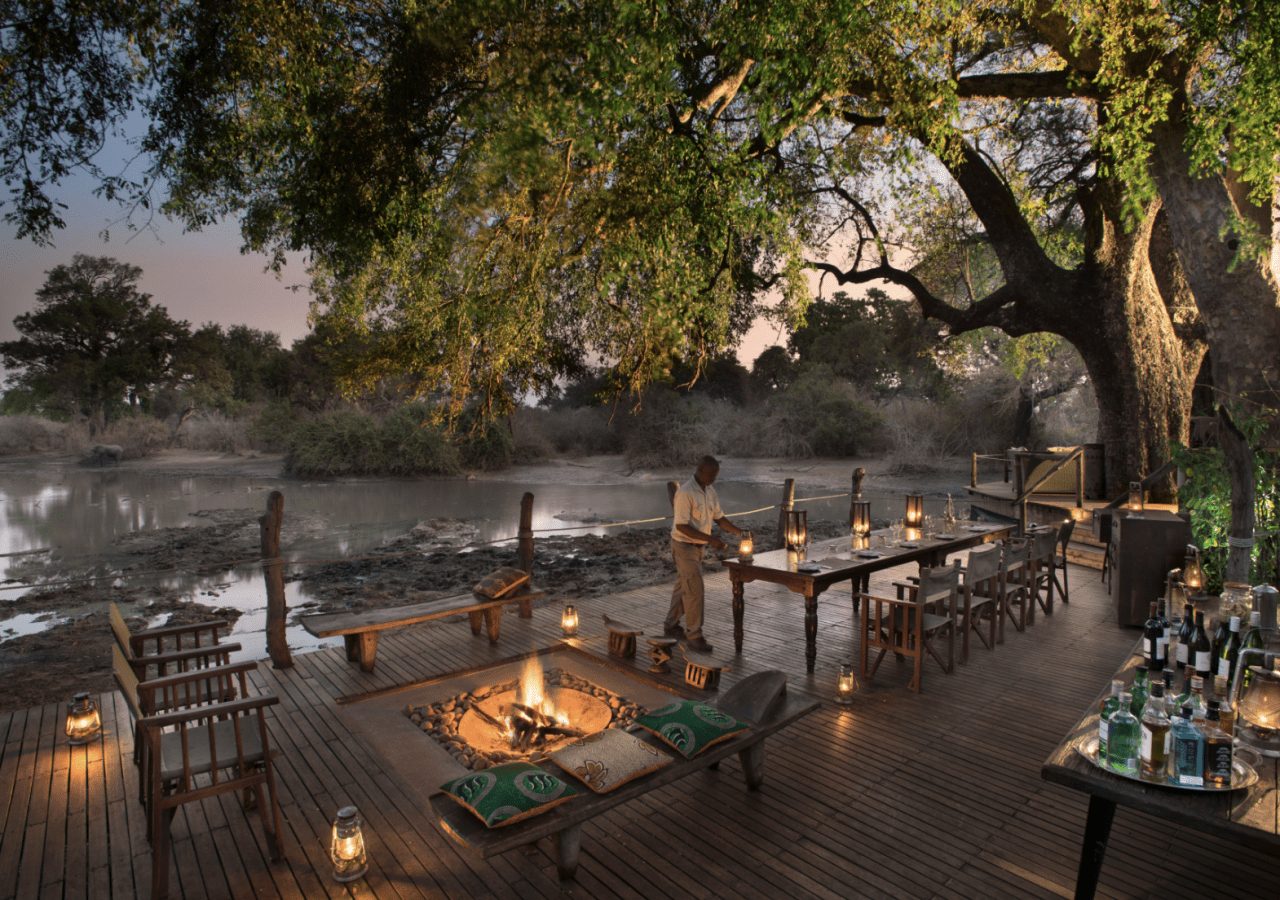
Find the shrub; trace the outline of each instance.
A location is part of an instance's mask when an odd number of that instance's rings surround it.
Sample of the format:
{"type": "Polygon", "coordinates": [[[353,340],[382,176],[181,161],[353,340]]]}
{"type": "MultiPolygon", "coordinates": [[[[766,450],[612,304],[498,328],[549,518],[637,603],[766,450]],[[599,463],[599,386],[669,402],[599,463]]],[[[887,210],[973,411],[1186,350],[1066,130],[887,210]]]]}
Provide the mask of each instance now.
{"type": "Polygon", "coordinates": [[[692,465],[703,456],[715,451],[714,432],[706,419],[712,401],[696,396],[681,396],[671,389],[660,388],[647,391],[640,409],[621,422],[626,459],[635,468],[658,468],[692,465]]]}
{"type": "Polygon", "coordinates": [[[75,426],[31,415],[0,415],[0,455],[13,455],[17,454],[78,449],[83,437],[75,426]]]}
{"type": "Polygon", "coordinates": [[[430,422],[423,407],[416,405],[400,409],[382,421],[371,415],[353,410],[340,410],[302,421],[293,429],[285,461],[285,470],[288,474],[306,477],[325,477],[370,474],[376,475],[455,474],[460,468],[458,452],[439,428],[430,422]]]}
{"type": "Polygon", "coordinates": [[[263,407],[253,419],[248,428],[248,436],[256,448],[269,452],[287,452],[290,446],[294,430],[299,424],[300,418],[293,405],[284,400],[272,402],[263,407]]]}
{"type": "Polygon", "coordinates": [[[858,389],[846,381],[837,378],[827,367],[811,367],[783,392],[772,397],[766,402],[764,418],[756,431],[760,437],[754,442],[754,455],[800,457],[813,455],[843,457],[872,453],[883,448],[885,441],[885,421],[880,411],[862,397],[858,389]]]}
{"type": "Polygon", "coordinates": [[[148,415],[131,415],[113,421],[94,441],[94,443],[118,445],[123,448],[125,459],[141,458],[150,455],[168,445],[171,435],[170,428],[163,422],[148,415]]]}
{"type": "Polygon", "coordinates": [[[226,453],[237,453],[250,447],[250,432],[251,424],[247,419],[231,417],[219,412],[195,413],[182,425],[178,437],[178,444],[186,449],[226,453]]]}

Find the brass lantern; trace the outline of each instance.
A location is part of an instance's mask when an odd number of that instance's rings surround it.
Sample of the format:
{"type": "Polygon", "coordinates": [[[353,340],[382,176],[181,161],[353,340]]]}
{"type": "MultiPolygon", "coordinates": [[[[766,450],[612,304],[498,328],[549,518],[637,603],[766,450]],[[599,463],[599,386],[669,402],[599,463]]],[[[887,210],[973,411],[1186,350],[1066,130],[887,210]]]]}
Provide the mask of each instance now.
{"type": "Polygon", "coordinates": [[[101,715],[96,703],[88,692],[81,692],[74,695],[72,703],[68,710],[65,726],[65,732],[70,745],[84,745],[101,736],[101,715]]]}
{"type": "Polygon", "coordinates": [[[566,605],[562,613],[561,626],[564,637],[573,637],[577,635],[579,624],[579,617],[575,606],[571,605],[566,605]]]}
{"type": "Polygon", "coordinates": [[[1142,485],[1140,481],[1130,481],[1128,491],[1128,501],[1127,506],[1130,511],[1142,511],[1144,508],[1144,501],[1142,485]]]}
{"type": "Polygon", "coordinates": [[[752,533],[748,530],[744,530],[740,536],[737,554],[740,561],[747,562],[751,561],[753,557],[754,543],[752,533]]]}
{"type": "Polygon", "coordinates": [[[786,514],[785,524],[784,528],[786,549],[798,553],[804,550],[808,542],[807,519],[807,512],[803,510],[788,510],[786,514]]]}
{"type": "Polygon", "coordinates": [[[1248,666],[1249,676],[1238,701],[1238,714],[1242,728],[1238,728],[1238,733],[1244,743],[1268,757],[1280,757],[1280,672],[1259,666],[1248,666]]]}
{"type": "Polygon", "coordinates": [[[855,677],[852,662],[841,663],[836,688],[836,701],[844,706],[851,703],[854,695],[858,689],[858,683],[855,677]]]}
{"type": "Polygon", "coordinates": [[[343,883],[355,881],[364,876],[369,868],[361,824],[361,820],[356,806],[346,806],[339,810],[332,826],[331,855],[334,880],[343,883]]]}
{"type": "Polygon", "coordinates": [[[904,525],[908,528],[920,528],[923,523],[924,507],[923,494],[907,494],[905,498],[905,508],[904,525]]]}

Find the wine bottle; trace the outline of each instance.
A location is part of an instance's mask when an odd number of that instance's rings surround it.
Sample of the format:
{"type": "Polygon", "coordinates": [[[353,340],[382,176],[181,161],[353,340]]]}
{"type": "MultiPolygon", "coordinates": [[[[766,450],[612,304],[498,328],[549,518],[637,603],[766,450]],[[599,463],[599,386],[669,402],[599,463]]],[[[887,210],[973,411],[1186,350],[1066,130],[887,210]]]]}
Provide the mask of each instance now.
{"type": "Polygon", "coordinates": [[[1145,623],[1144,629],[1143,656],[1149,671],[1158,672],[1164,668],[1163,650],[1164,632],[1158,616],[1158,605],[1153,601],[1150,605],[1150,614],[1145,623]]]}
{"type": "Polygon", "coordinates": [[[1162,632],[1162,652],[1161,657],[1163,661],[1161,668],[1169,666],[1169,649],[1172,638],[1172,628],[1171,623],[1167,615],[1167,605],[1165,599],[1161,598],[1158,603],[1157,612],[1157,616],[1162,632]]]}
{"type": "Polygon", "coordinates": [[[1230,680],[1234,677],[1241,641],[1239,616],[1231,616],[1228,634],[1217,651],[1217,674],[1230,680]]]}
{"type": "Polygon", "coordinates": [[[1213,673],[1212,652],[1212,646],[1208,635],[1204,627],[1204,613],[1198,610],[1195,614],[1195,626],[1190,648],[1191,654],[1191,661],[1195,667],[1197,675],[1203,679],[1209,678],[1213,673]]]}
{"type": "MultiPolygon", "coordinates": [[[[1243,637],[1241,643],[1241,652],[1245,649],[1265,649],[1265,641],[1260,626],[1260,611],[1254,609],[1250,614],[1249,628],[1243,637]]],[[[1252,682],[1252,672],[1247,669],[1242,676],[1241,691],[1252,682]]]]}
{"type": "Polygon", "coordinates": [[[1219,651],[1228,638],[1229,633],[1228,626],[1228,615],[1225,614],[1214,619],[1211,634],[1211,644],[1215,662],[1215,673],[1216,671],[1216,661],[1219,651]]]}
{"type": "Polygon", "coordinates": [[[1178,641],[1177,662],[1180,669],[1194,662],[1190,657],[1190,646],[1194,632],[1193,606],[1188,602],[1185,606],[1178,641]]]}
{"type": "Polygon", "coordinates": [[[1164,703],[1163,684],[1157,683],[1151,686],[1150,700],[1146,705],[1141,720],[1140,747],[1139,756],[1141,773],[1144,777],[1163,779],[1166,774],[1168,763],[1170,721],[1165,712],[1164,703]]]}

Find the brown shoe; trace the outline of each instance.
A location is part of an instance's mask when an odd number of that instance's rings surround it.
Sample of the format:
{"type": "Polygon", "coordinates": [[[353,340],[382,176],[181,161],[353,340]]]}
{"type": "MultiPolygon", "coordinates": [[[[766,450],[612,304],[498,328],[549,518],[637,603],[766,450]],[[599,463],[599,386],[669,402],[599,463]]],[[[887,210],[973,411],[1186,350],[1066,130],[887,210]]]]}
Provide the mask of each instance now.
{"type": "Polygon", "coordinates": [[[664,637],[683,639],[686,637],[685,629],[678,623],[674,625],[664,625],[663,632],[664,637]]]}
{"type": "Polygon", "coordinates": [[[713,652],[713,647],[704,637],[700,636],[696,638],[686,640],[686,646],[690,649],[695,651],[709,654],[713,652]]]}

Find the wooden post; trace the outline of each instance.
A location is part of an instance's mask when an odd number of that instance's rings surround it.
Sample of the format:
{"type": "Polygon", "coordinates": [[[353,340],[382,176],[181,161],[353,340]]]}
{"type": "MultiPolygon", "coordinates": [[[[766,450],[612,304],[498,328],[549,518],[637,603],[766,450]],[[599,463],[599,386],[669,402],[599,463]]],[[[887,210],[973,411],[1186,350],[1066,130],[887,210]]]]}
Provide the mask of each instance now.
{"type": "Polygon", "coordinates": [[[784,549],[786,545],[786,531],[787,513],[793,509],[794,505],[795,482],[794,478],[787,478],[784,483],[782,501],[780,507],[778,522],[777,549],[784,549]]]}
{"type": "Polygon", "coordinates": [[[975,452],[971,452],[971,471],[970,486],[976,488],[978,481],[978,454],[975,452]]]}
{"type": "MultiPolygon", "coordinates": [[[[531,492],[527,492],[522,496],[518,529],[518,554],[519,566],[523,571],[532,574],[534,551],[534,540],[532,526],[532,517],[534,496],[531,492]]],[[[532,617],[532,604],[520,604],[519,617],[527,619],[532,617]]]]}
{"type": "Polygon", "coordinates": [[[1082,447],[1076,449],[1076,508],[1083,508],[1084,502],[1084,485],[1085,481],[1084,460],[1084,451],[1082,447]]]}
{"type": "Polygon", "coordinates": [[[679,483],[675,481],[667,481],[667,489],[669,504],[674,511],[674,498],[680,487],[679,483]]]}
{"type": "Polygon", "coordinates": [[[293,664],[286,636],[287,612],[284,583],[283,561],[280,556],[280,537],[283,518],[284,497],[280,491],[271,491],[267,501],[266,513],[259,519],[260,529],[260,546],[267,597],[266,639],[268,652],[274,667],[278,669],[290,668],[293,664]]]}
{"type": "Polygon", "coordinates": [[[858,500],[862,499],[862,483],[866,475],[866,470],[862,467],[857,467],[853,470],[851,483],[850,502],[850,508],[848,520],[852,525],[854,517],[854,502],[858,500]]]}

